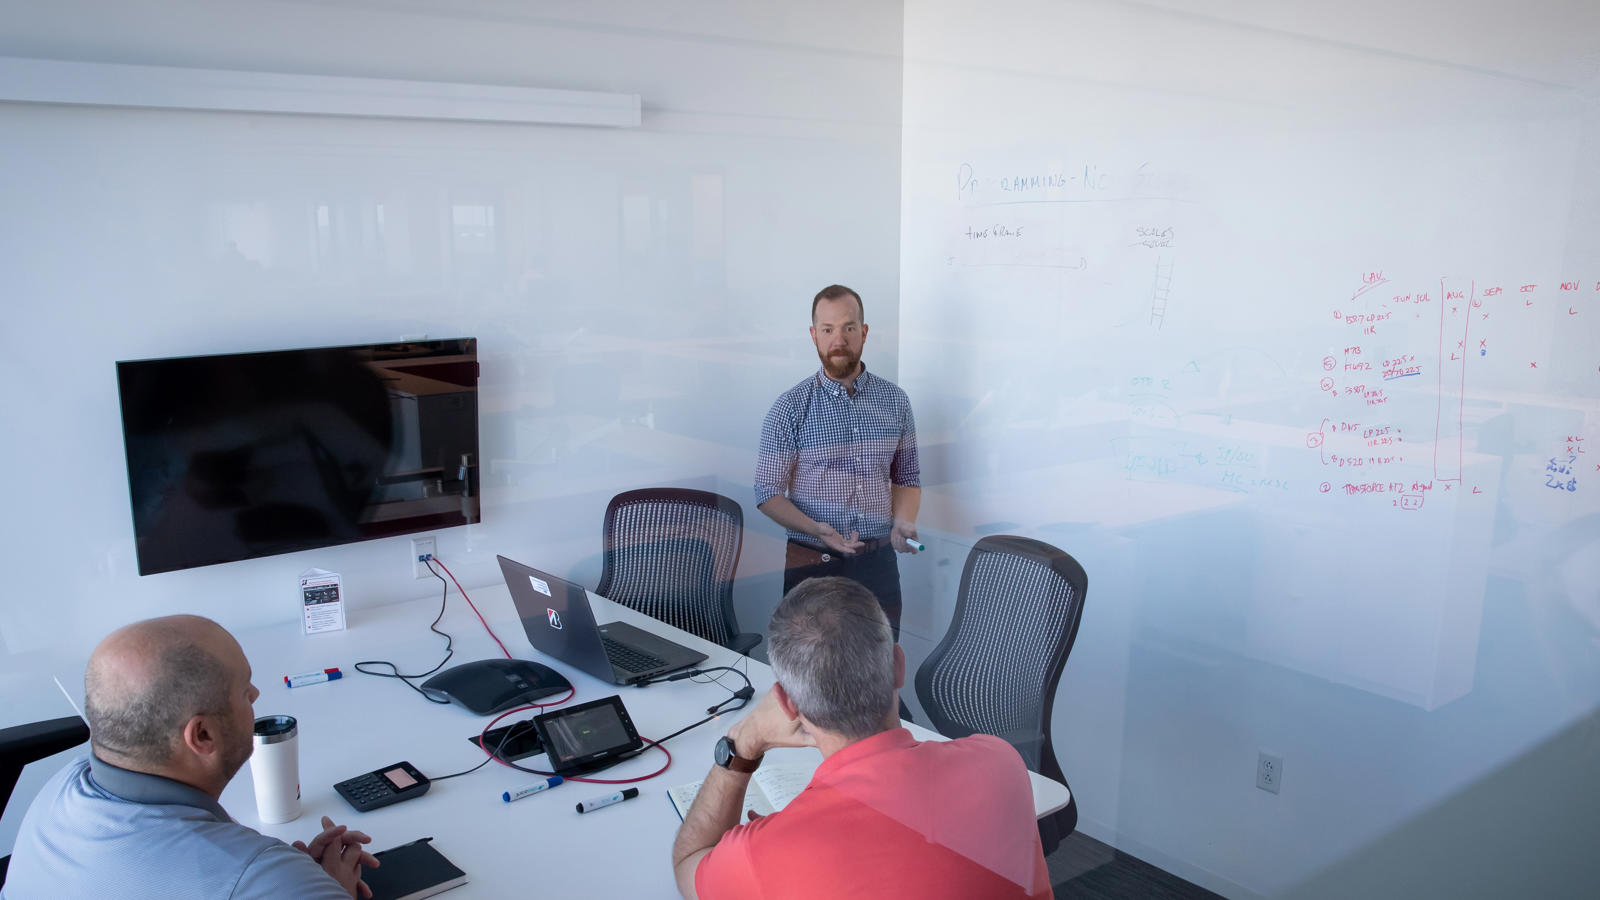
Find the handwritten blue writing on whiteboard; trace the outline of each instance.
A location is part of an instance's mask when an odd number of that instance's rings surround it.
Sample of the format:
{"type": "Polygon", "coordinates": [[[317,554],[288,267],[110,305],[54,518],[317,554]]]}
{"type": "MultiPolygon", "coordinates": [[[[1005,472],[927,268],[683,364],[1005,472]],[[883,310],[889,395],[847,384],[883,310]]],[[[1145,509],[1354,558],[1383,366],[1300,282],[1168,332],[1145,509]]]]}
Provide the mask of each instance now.
{"type": "Polygon", "coordinates": [[[1546,487],[1553,489],[1574,492],[1578,489],[1573,469],[1576,459],[1576,455],[1569,455],[1564,460],[1558,456],[1550,458],[1546,471],[1547,478],[1546,487]],[[1567,476],[1564,481],[1562,476],[1567,476]]]}

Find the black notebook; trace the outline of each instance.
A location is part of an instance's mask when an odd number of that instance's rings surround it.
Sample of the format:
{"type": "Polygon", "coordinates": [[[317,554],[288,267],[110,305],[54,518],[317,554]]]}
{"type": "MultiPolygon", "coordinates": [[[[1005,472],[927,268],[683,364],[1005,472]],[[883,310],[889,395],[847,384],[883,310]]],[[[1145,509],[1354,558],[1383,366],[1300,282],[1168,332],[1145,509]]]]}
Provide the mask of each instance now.
{"type": "Polygon", "coordinates": [[[423,839],[375,853],[380,862],[380,867],[363,870],[362,879],[372,891],[373,900],[420,900],[452,889],[468,882],[468,876],[431,845],[432,837],[423,839]]]}

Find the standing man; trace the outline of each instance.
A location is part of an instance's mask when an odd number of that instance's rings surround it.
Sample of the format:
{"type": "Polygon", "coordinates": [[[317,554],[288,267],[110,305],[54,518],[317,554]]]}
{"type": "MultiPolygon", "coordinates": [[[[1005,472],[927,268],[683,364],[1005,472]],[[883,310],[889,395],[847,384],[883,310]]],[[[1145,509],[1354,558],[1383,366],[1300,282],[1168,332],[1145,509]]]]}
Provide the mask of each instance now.
{"type": "Polygon", "coordinates": [[[841,576],[858,582],[870,590],[884,609],[898,641],[902,607],[896,553],[917,553],[906,541],[917,539],[915,522],[920,501],[920,475],[913,415],[907,395],[898,386],[867,371],[860,358],[868,331],[860,295],[840,284],[821,290],[813,300],[811,334],[822,367],[818,371],[779,396],[766,417],[760,437],[755,482],[758,508],[788,532],[784,593],[810,577],[841,576]]]}
{"type": "Polygon", "coordinates": [[[173,616],[134,623],[111,634],[92,652],[85,678],[85,711],[90,730],[91,753],[71,762],[42,788],[23,818],[0,899],[114,896],[171,900],[278,900],[359,900],[373,895],[362,879],[363,867],[376,867],[379,861],[362,847],[371,838],[322,818],[323,831],[309,843],[288,844],[233,821],[217,800],[253,751],[254,701],[257,697],[248,662],[235,639],[215,621],[195,616],[173,616]]]}

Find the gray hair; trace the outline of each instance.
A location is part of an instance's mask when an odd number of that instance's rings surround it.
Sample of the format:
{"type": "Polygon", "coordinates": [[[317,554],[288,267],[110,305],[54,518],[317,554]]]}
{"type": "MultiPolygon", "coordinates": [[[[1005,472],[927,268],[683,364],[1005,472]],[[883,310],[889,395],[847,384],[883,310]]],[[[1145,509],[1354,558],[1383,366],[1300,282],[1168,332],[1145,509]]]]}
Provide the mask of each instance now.
{"type": "Polygon", "coordinates": [[[857,740],[881,732],[890,711],[897,708],[894,674],[894,642],[889,622],[873,594],[857,582],[839,577],[810,578],[794,588],[781,601],[770,623],[769,657],[777,679],[801,713],[816,726],[857,740]]]}
{"type": "Polygon", "coordinates": [[[186,641],[161,647],[149,678],[113,683],[114,673],[101,671],[92,665],[85,676],[85,712],[94,745],[133,760],[155,765],[169,761],[186,722],[194,715],[223,715],[229,711],[233,678],[222,661],[197,643],[186,641]]]}

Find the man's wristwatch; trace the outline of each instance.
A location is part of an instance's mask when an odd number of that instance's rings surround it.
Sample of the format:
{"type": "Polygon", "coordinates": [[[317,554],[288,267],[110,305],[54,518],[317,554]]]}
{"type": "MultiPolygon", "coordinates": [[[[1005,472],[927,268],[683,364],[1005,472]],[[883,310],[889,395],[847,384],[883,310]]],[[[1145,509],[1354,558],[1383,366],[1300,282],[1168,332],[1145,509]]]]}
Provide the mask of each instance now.
{"type": "Polygon", "coordinates": [[[714,759],[716,764],[732,771],[744,774],[754,773],[761,763],[764,757],[758,756],[753,759],[742,758],[738,755],[731,737],[725,735],[717,741],[714,750],[714,759]]]}

